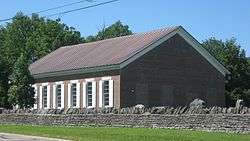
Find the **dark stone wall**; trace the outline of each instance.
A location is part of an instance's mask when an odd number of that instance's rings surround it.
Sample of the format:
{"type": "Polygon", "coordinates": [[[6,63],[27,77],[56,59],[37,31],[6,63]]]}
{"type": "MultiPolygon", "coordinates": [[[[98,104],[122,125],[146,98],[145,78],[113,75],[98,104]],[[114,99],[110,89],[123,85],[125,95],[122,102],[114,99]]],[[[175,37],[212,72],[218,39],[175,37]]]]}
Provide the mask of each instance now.
{"type": "Polygon", "coordinates": [[[53,115],[31,114],[0,114],[0,124],[21,124],[44,125],[52,125],[79,126],[88,125],[103,126],[101,125],[110,126],[138,127],[162,128],[191,129],[203,130],[208,131],[216,131],[244,133],[250,133],[250,115],[248,114],[242,115],[244,114],[195,114],[187,115],[189,114],[180,115],[176,115],[154,114],[150,115],[136,114],[125,114],[127,115],[119,114],[89,114],[67,115],[53,115]]]}
{"type": "Polygon", "coordinates": [[[137,104],[142,104],[146,106],[183,106],[187,105],[196,98],[204,99],[208,106],[225,106],[225,98],[224,91],[225,87],[224,80],[224,76],[218,71],[203,57],[194,49],[181,37],[176,35],[170,39],[130,64],[121,71],[121,107],[133,106],[137,104]]]}

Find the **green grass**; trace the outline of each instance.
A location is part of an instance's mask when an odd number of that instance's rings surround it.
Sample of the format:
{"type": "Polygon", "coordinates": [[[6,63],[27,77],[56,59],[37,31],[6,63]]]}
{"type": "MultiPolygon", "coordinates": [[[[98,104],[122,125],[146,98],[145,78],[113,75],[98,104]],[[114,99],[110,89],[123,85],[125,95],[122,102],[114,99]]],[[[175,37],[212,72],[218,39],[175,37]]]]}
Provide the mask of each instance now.
{"type": "Polygon", "coordinates": [[[155,129],[145,128],[125,128],[107,127],[109,128],[101,127],[62,127],[42,126],[20,125],[9,125],[3,124],[5,125],[0,125],[0,132],[14,133],[21,134],[40,136],[49,137],[61,138],[66,139],[86,141],[250,141],[250,134],[239,134],[212,132],[193,131],[187,130],[162,129],[155,129]]]}

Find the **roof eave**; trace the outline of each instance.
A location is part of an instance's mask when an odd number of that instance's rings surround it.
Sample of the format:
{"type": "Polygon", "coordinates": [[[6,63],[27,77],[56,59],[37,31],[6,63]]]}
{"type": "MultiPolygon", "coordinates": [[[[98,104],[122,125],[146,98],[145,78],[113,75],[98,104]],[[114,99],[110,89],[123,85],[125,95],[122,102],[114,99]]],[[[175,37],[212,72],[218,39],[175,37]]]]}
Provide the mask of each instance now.
{"type": "Polygon", "coordinates": [[[69,70],[60,71],[50,72],[36,74],[32,74],[32,75],[34,78],[35,79],[42,79],[52,77],[59,77],[64,76],[77,75],[82,74],[93,73],[107,71],[116,70],[120,69],[120,65],[118,64],[112,64],[114,65],[109,65],[93,67],[79,69],[69,70]]]}

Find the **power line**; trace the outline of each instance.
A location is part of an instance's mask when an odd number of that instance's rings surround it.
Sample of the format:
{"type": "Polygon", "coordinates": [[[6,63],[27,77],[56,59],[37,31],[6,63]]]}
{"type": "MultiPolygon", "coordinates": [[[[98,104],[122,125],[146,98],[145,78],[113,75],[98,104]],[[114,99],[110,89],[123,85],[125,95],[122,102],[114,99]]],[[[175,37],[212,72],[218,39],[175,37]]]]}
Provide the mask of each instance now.
{"type": "Polygon", "coordinates": [[[86,2],[93,2],[93,0],[83,0],[81,1],[80,1],[72,3],[67,4],[60,6],[52,8],[51,8],[44,10],[40,10],[42,11],[34,12],[37,14],[49,11],[62,8],[68,6],[69,6],[80,3],[88,1],[86,2]]]}
{"type": "Polygon", "coordinates": [[[92,5],[80,8],[76,9],[74,9],[70,10],[57,13],[49,15],[43,16],[44,17],[51,17],[57,15],[61,15],[73,12],[86,9],[99,6],[111,3],[118,1],[120,0],[112,0],[110,1],[104,2],[92,5]]]}
{"type": "MultiPolygon", "coordinates": [[[[93,0],[83,0],[79,1],[67,4],[60,6],[55,7],[43,10],[31,13],[32,14],[26,14],[29,15],[42,13],[53,10],[58,9],[69,6],[77,4],[84,2],[87,2],[85,1],[89,2],[93,2],[93,0]]],[[[0,22],[8,21],[14,19],[12,18],[14,17],[0,20],[0,22]]]]}

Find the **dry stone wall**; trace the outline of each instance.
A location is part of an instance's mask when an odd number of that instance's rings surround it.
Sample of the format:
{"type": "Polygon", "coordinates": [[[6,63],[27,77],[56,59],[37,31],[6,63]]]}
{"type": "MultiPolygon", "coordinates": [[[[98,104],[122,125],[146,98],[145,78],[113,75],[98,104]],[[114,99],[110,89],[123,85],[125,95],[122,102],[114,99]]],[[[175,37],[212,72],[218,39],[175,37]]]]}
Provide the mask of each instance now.
{"type": "Polygon", "coordinates": [[[185,107],[179,107],[175,108],[169,107],[159,107],[147,108],[139,107],[141,108],[132,107],[130,108],[116,109],[112,108],[100,109],[78,109],[56,110],[42,110],[44,111],[29,110],[25,111],[21,110],[2,110],[2,114],[0,114],[0,124],[22,124],[45,125],[62,125],[69,126],[67,125],[82,126],[88,125],[101,126],[114,126],[137,127],[162,128],[170,128],[193,129],[211,131],[236,132],[245,133],[250,133],[250,108],[242,107],[239,109],[233,107],[229,108],[214,107],[210,108],[192,107],[189,108],[185,107]]]}

